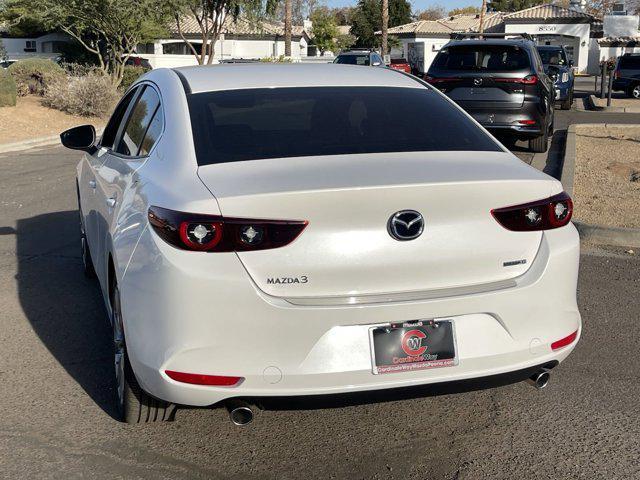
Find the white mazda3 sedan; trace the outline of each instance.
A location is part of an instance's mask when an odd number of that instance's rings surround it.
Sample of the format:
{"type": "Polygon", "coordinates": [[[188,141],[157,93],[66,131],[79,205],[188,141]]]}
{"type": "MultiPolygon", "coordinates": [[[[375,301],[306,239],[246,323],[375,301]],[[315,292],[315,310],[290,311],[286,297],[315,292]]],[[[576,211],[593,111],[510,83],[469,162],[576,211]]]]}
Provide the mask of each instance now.
{"type": "Polygon", "coordinates": [[[572,201],[556,180],[520,161],[445,96],[416,78],[393,70],[341,65],[248,65],[155,69],[137,81],[122,98],[99,141],[92,126],[77,127],[61,134],[63,145],[86,152],[76,169],[85,273],[97,275],[112,323],[118,403],[125,422],[145,422],[172,418],[175,405],[228,405],[236,424],[251,421],[253,406],[272,399],[330,398],[346,394],[367,396],[456,381],[482,382],[516,372],[539,387],[546,385],[550,370],[569,355],[581,334],[581,320],[576,301],[580,239],[571,221],[572,201]]]}

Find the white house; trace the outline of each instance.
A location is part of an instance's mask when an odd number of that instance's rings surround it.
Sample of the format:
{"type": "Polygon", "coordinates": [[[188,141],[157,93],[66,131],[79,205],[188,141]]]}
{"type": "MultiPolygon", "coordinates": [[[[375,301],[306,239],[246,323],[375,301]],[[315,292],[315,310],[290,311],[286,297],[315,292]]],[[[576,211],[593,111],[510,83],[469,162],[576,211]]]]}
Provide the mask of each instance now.
{"type": "MultiPolygon", "coordinates": [[[[574,0],[568,8],[553,4],[544,4],[512,13],[488,12],[484,18],[484,31],[506,33],[527,33],[533,36],[539,44],[564,45],[578,72],[589,73],[597,73],[599,60],[629,52],[640,51],[640,40],[638,32],[638,19],[622,21],[620,16],[607,23],[618,27],[624,22],[626,35],[610,35],[601,20],[583,11],[582,0],[574,0]]],[[[396,36],[402,44],[401,48],[392,50],[392,56],[403,56],[421,72],[426,72],[439,49],[456,33],[475,32],[479,30],[480,15],[462,14],[434,21],[419,21],[389,29],[389,34],[396,36]]]]}
{"type": "MultiPolygon", "coordinates": [[[[215,45],[214,56],[216,62],[225,59],[259,59],[267,57],[278,57],[284,54],[284,27],[282,23],[264,21],[255,23],[241,17],[233,21],[228,21],[215,45]]],[[[147,58],[153,67],[174,67],[186,65],[195,65],[197,62],[191,51],[179,35],[176,26],[169,26],[170,34],[165,38],[161,38],[150,43],[138,45],[135,56],[147,58]]],[[[37,38],[10,38],[0,24],[0,39],[7,51],[8,60],[17,60],[34,56],[53,58],[60,54],[62,45],[75,41],[65,33],[50,33],[37,38]]],[[[292,58],[297,59],[307,56],[307,48],[310,40],[308,29],[303,26],[292,26],[292,58]]],[[[181,25],[183,33],[197,51],[201,51],[202,45],[199,27],[194,19],[185,19],[181,25]]]]}

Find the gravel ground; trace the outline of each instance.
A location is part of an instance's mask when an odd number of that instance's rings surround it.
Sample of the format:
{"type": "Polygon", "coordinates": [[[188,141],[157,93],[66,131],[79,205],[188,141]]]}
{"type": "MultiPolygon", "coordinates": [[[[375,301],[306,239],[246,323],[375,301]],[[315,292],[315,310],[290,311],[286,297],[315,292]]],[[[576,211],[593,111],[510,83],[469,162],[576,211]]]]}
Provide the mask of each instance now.
{"type": "Polygon", "coordinates": [[[575,218],[586,223],[631,228],[640,228],[640,126],[602,126],[595,127],[578,126],[576,130],[577,138],[577,153],[574,188],[575,218]]]}
{"type": "Polygon", "coordinates": [[[0,144],[16,142],[54,135],[74,126],[85,124],[92,124],[98,128],[106,124],[106,119],[75,116],[43,106],[39,97],[33,96],[19,97],[15,107],[0,107],[0,144]]]}

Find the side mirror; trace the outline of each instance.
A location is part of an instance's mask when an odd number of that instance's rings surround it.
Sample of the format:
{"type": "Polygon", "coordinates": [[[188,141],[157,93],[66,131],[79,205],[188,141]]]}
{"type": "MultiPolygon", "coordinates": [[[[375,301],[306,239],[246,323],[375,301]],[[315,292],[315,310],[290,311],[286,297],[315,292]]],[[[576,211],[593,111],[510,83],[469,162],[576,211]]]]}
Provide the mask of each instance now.
{"type": "Polygon", "coordinates": [[[62,145],[70,149],[81,150],[92,154],[95,150],[96,134],[95,128],[91,125],[83,125],[72,128],[61,133],[60,137],[62,145]]]}

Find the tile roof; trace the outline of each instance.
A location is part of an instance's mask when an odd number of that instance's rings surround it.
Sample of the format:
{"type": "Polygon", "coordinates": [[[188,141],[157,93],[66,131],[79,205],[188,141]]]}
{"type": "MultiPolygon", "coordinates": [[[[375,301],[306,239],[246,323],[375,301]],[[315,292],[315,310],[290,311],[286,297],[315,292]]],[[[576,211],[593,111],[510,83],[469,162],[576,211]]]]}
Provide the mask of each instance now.
{"type": "MultiPolygon", "coordinates": [[[[389,34],[448,34],[479,30],[479,15],[473,14],[459,14],[434,21],[422,20],[395,27],[389,29],[389,34]]],[[[503,15],[501,12],[490,12],[485,15],[483,22],[485,29],[489,29],[501,24],[503,15]]]]}
{"type": "Polygon", "coordinates": [[[560,6],[558,5],[547,3],[504,15],[504,19],[555,19],[578,18],[592,19],[595,18],[593,15],[577,10],[560,6]]]}
{"type": "MultiPolygon", "coordinates": [[[[279,22],[263,21],[259,21],[253,22],[242,16],[235,19],[229,19],[223,27],[222,33],[229,35],[271,35],[284,36],[284,24],[279,22]]],[[[181,28],[184,35],[196,35],[201,33],[199,25],[194,17],[189,16],[181,18],[181,28]]],[[[292,36],[297,37],[301,37],[305,33],[304,26],[292,25],[292,36]]],[[[176,23],[169,26],[170,33],[178,35],[178,31],[176,23]]]]}

